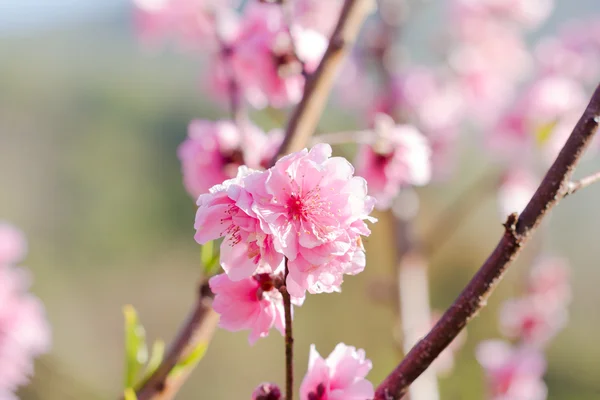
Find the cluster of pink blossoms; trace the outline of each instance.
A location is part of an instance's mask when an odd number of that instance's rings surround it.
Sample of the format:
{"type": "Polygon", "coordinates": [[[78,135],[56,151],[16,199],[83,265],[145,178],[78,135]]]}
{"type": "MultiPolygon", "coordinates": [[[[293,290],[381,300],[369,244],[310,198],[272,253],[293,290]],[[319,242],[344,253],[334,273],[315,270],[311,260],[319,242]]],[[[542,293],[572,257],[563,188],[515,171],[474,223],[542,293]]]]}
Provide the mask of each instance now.
{"type": "Polygon", "coordinates": [[[13,393],[18,387],[28,382],[29,378],[33,373],[33,358],[48,351],[50,346],[50,329],[46,320],[43,306],[37,298],[27,292],[30,278],[26,271],[15,266],[26,254],[26,242],[23,234],[9,224],[0,222],[0,399],[5,400],[18,399],[13,393]]]}
{"type": "Polygon", "coordinates": [[[229,92],[228,86],[233,78],[236,82],[238,89],[253,107],[262,108],[266,106],[283,107],[297,103],[301,98],[306,74],[314,71],[324,53],[327,43],[326,35],[330,33],[334,19],[330,16],[340,11],[341,0],[329,0],[323,3],[312,0],[295,0],[291,6],[290,19],[286,18],[287,11],[282,4],[254,1],[176,0],[134,0],[137,7],[138,30],[143,39],[151,39],[171,34],[186,47],[200,50],[205,54],[209,54],[213,66],[207,80],[215,95],[220,96],[229,92]]]}
{"type": "Polygon", "coordinates": [[[345,274],[355,275],[365,268],[365,255],[361,237],[371,233],[364,221],[376,221],[370,215],[376,201],[367,194],[367,184],[363,178],[355,177],[352,165],[343,158],[331,157],[331,147],[326,144],[317,144],[309,151],[305,150],[283,157],[271,168],[263,172],[240,167],[237,177],[212,188],[208,193],[199,196],[195,225],[196,231],[195,240],[201,244],[222,237],[220,260],[225,274],[211,278],[210,284],[216,297],[214,307],[222,316],[221,325],[230,330],[251,329],[250,342],[266,335],[272,326],[282,330],[282,299],[277,286],[284,283],[295,304],[301,304],[306,292],[315,293],[339,291],[345,274]],[[288,272],[286,282],[281,282],[286,265],[288,272]]]}
{"type": "MultiPolygon", "coordinates": [[[[340,343],[326,359],[322,358],[313,345],[310,350],[308,370],[300,386],[300,400],[364,400],[374,398],[374,389],[372,383],[365,379],[372,366],[371,361],[366,359],[364,350],[340,343]]],[[[253,393],[252,400],[278,400],[282,397],[280,389],[274,384],[266,383],[260,385],[253,393]]]]}
{"type": "Polygon", "coordinates": [[[509,338],[518,341],[517,347],[500,340],[492,340],[481,343],[477,350],[477,359],[485,370],[488,381],[489,399],[494,400],[546,400],[547,390],[542,378],[545,372],[546,364],[542,350],[548,343],[565,325],[568,313],[567,308],[571,295],[568,279],[569,273],[565,260],[551,257],[541,257],[532,268],[525,292],[522,297],[506,301],[501,311],[500,319],[501,331],[509,338]]]}

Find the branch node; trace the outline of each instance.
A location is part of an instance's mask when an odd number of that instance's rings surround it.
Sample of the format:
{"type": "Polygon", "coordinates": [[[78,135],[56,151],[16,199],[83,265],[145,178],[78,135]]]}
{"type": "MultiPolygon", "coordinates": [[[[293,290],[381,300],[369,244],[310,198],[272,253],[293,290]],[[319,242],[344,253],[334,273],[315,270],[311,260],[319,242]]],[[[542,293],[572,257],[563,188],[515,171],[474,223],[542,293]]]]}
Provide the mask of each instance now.
{"type": "Polygon", "coordinates": [[[506,221],[503,225],[505,229],[505,232],[516,239],[518,239],[518,235],[516,229],[517,224],[519,216],[517,212],[513,212],[508,216],[506,221]]]}

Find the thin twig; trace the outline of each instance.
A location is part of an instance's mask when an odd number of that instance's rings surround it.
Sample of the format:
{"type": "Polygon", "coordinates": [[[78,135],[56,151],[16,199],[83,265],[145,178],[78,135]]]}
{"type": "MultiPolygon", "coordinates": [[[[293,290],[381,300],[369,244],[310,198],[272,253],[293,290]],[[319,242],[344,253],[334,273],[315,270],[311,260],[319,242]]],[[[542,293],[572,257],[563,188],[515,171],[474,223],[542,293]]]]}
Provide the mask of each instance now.
{"type": "Polygon", "coordinates": [[[564,195],[574,168],[596,132],[600,121],[600,85],[595,91],[589,104],[566,143],[521,215],[511,214],[506,221],[504,234],[496,247],[473,278],[431,331],[413,347],[404,359],[377,388],[374,400],[398,400],[406,393],[408,386],[424,372],[435,359],[452,341],[475,315],[486,305],[487,299],[503,276],[505,271],[520,252],[542,220],[564,195]]]}
{"type": "Polygon", "coordinates": [[[208,284],[205,280],[201,285],[196,303],[190,315],[159,366],[137,391],[137,400],[164,400],[172,398],[187,377],[185,373],[172,378],[169,378],[169,374],[178,363],[183,360],[202,342],[209,343],[215,330],[218,320],[218,315],[212,308],[212,294],[208,284]]]}
{"type": "Polygon", "coordinates": [[[315,129],[326,104],[335,77],[344,55],[349,51],[366,16],[373,6],[372,0],[345,0],[340,16],[322,60],[314,73],[310,75],[306,81],[304,93],[300,102],[293,112],[286,128],[285,137],[275,159],[285,154],[300,150],[305,146],[315,129]]]}
{"type": "Polygon", "coordinates": [[[423,245],[423,253],[430,258],[434,256],[435,252],[445,244],[453,235],[467,216],[472,215],[475,209],[483,204],[482,198],[498,185],[498,173],[494,170],[489,170],[483,174],[460,193],[458,197],[454,200],[442,211],[440,215],[433,220],[430,227],[423,237],[427,239],[423,245]]]}
{"type": "Polygon", "coordinates": [[[573,194],[579,190],[599,181],[600,181],[600,172],[596,173],[588,176],[576,181],[568,182],[567,189],[563,195],[565,197],[573,194]]]}
{"type": "MultiPolygon", "coordinates": [[[[286,387],[286,400],[292,400],[294,391],[293,374],[293,341],[294,343],[292,324],[292,311],[291,298],[286,286],[284,284],[280,289],[283,298],[285,318],[285,343],[286,387]]],[[[286,257],[285,262],[285,270],[284,281],[286,283],[289,271],[287,264],[288,261],[286,257]]]]}

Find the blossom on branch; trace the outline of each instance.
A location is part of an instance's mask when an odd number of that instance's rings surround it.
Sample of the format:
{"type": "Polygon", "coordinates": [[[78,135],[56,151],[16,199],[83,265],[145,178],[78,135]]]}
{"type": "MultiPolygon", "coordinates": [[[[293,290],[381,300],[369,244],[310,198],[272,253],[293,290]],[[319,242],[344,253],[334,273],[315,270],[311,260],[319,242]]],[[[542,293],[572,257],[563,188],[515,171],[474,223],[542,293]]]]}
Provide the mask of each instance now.
{"type": "Polygon", "coordinates": [[[315,346],[311,344],[308,369],[300,388],[300,400],[362,400],[374,398],[374,391],[372,383],[365,379],[372,366],[371,360],[366,359],[364,350],[339,343],[327,358],[323,359],[316,350],[315,346]]]}

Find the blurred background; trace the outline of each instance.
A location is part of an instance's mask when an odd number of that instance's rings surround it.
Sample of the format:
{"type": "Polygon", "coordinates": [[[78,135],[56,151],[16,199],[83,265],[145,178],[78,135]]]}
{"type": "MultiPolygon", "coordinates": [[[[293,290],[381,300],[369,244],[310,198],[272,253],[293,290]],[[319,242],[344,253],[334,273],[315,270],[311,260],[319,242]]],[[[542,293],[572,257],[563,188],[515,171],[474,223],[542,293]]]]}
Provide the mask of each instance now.
{"type": "MultiPolygon", "coordinates": [[[[192,118],[218,118],[228,114],[200,89],[199,74],[203,61],[194,55],[163,49],[148,52],[140,45],[133,28],[132,6],[128,0],[0,0],[0,218],[21,227],[31,243],[26,265],[34,274],[33,292],[44,301],[53,330],[53,351],[37,361],[33,383],[21,391],[21,399],[114,399],[120,394],[123,378],[123,304],[134,304],[151,339],[162,338],[169,342],[191,305],[200,271],[199,246],[193,241],[194,204],[183,188],[176,151],[192,118]]],[[[572,261],[573,299],[568,327],[553,341],[548,351],[549,367],[546,377],[550,399],[600,399],[600,347],[598,343],[600,291],[596,290],[600,280],[598,235],[600,187],[596,185],[564,201],[551,216],[544,247],[572,261]]],[[[382,213],[367,244],[368,263],[364,274],[346,278],[342,294],[311,296],[295,314],[296,374],[299,383],[307,365],[309,345],[314,342],[322,355],[327,355],[339,341],[364,349],[375,365],[368,378],[378,384],[400,358],[394,340],[395,319],[392,294],[386,303],[386,284],[393,276],[395,251],[392,224],[382,213]],[[385,294],[375,300],[373,292],[385,294]]],[[[177,398],[246,399],[257,384],[264,381],[283,382],[283,340],[276,331],[250,348],[246,332],[232,333],[219,329],[205,357],[177,398]]],[[[478,204],[448,242],[437,248],[430,264],[432,306],[442,311],[450,304],[493,247],[502,233],[494,194],[480,196],[478,204]]],[[[535,241],[507,276],[489,302],[489,307],[469,325],[467,343],[459,353],[453,374],[441,380],[442,399],[482,399],[484,375],[474,358],[474,346],[482,339],[499,337],[496,311],[501,300],[518,293],[526,267],[536,245],[535,241]]],[[[485,157],[465,142],[462,147],[458,171],[449,181],[422,189],[419,232],[427,232],[443,209],[487,169],[485,157]]],[[[558,0],[553,15],[536,35],[550,34],[564,21],[600,12],[598,0],[558,0]]],[[[417,50],[428,33],[442,18],[441,8],[431,2],[413,23],[406,41],[417,50]]],[[[355,127],[353,117],[332,109],[319,126],[325,132],[355,127]]],[[[266,129],[277,125],[269,117],[258,113],[253,120],[266,129]]],[[[598,170],[600,162],[588,158],[577,174],[598,170]]]]}

